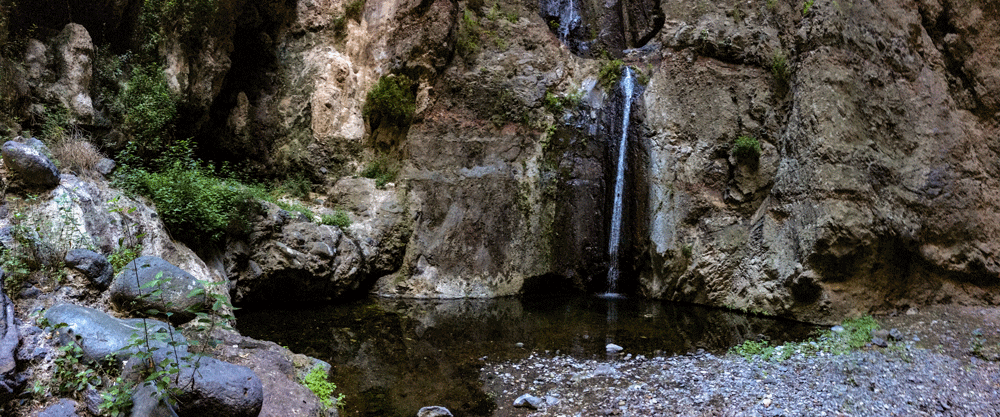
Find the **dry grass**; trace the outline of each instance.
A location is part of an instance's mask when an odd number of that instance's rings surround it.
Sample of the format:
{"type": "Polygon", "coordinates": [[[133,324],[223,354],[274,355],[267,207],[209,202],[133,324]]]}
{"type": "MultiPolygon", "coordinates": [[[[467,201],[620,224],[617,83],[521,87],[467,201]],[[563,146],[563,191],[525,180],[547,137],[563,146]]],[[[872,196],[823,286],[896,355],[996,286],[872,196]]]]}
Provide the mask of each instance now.
{"type": "Polygon", "coordinates": [[[96,165],[101,159],[105,157],[94,145],[83,139],[67,139],[55,146],[52,150],[52,154],[61,163],[61,170],[74,173],[80,176],[94,178],[101,176],[96,170],[96,165]]]}

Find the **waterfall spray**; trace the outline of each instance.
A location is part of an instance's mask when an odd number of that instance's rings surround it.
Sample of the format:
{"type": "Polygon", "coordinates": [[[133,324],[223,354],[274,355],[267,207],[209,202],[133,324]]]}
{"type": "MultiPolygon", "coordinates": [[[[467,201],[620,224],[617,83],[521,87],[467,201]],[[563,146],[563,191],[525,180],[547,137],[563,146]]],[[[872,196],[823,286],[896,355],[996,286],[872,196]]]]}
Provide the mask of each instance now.
{"type": "Polygon", "coordinates": [[[629,67],[625,67],[621,85],[624,97],[624,103],[622,117],[622,132],[619,144],[611,226],[609,240],[610,267],[608,273],[608,294],[615,294],[617,290],[617,283],[619,276],[619,249],[621,237],[623,202],[629,123],[634,84],[632,72],[629,67]]]}

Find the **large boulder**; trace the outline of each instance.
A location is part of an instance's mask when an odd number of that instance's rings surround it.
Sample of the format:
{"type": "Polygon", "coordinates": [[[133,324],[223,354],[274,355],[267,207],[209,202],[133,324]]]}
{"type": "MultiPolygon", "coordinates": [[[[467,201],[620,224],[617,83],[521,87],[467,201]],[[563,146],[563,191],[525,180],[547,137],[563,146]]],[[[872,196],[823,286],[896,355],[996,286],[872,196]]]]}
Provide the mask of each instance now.
{"type": "MultiPolygon", "coordinates": [[[[188,342],[180,332],[166,323],[150,319],[117,319],[95,309],[67,304],[60,304],[46,311],[45,318],[56,327],[61,344],[78,343],[87,359],[103,361],[114,357],[116,364],[122,364],[146,348],[143,343],[130,347],[136,338],[145,339],[141,331],[144,322],[152,332],[165,334],[149,337],[150,348],[154,362],[159,363],[166,359],[178,364],[178,372],[171,382],[171,388],[179,390],[179,415],[186,416],[216,415],[239,416],[257,416],[262,406],[263,392],[261,380],[249,368],[224,362],[214,358],[193,356],[188,353],[188,342]]],[[[139,402],[141,409],[155,410],[157,401],[143,401],[139,402]]]]}
{"type": "Polygon", "coordinates": [[[170,320],[176,323],[182,323],[195,318],[195,312],[210,309],[212,305],[202,283],[192,275],[161,258],[150,256],[142,256],[127,264],[113,280],[109,289],[111,302],[119,308],[130,311],[143,313],[150,309],[156,310],[161,314],[171,313],[170,320]],[[196,290],[202,290],[196,293],[191,293],[196,290]]]}
{"type": "Polygon", "coordinates": [[[58,185],[60,176],[57,166],[46,156],[46,149],[37,139],[32,139],[24,143],[13,141],[7,141],[0,149],[3,157],[3,161],[12,177],[10,187],[22,184],[25,188],[35,190],[48,190],[58,185]]]}
{"type": "Polygon", "coordinates": [[[228,245],[225,259],[228,276],[236,281],[234,303],[289,303],[326,301],[358,290],[367,276],[367,265],[363,255],[356,242],[346,235],[338,227],[318,224],[295,216],[270,203],[265,203],[265,212],[254,224],[254,229],[246,242],[232,242],[228,245]]]}
{"type": "Polygon", "coordinates": [[[173,329],[166,323],[151,319],[118,319],[96,309],[69,304],[59,304],[46,310],[45,317],[51,325],[56,326],[61,344],[79,343],[85,357],[94,361],[103,361],[113,358],[119,363],[138,353],[143,347],[129,347],[134,341],[146,338],[142,328],[146,326],[150,334],[166,333],[167,337],[150,337],[150,349],[157,362],[167,357],[172,357],[174,351],[169,340],[173,339],[177,344],[179,355],[186,356],[186,340],[181,333],[173,329]]]}
{"type": "Polygon", "coordinates": [[[260,413],[263,402],[263,388],[261,380],[253,371],[246,367],[233,364],[209,357],[201,357],[190,361],[181,366],[176,385],[183,392],[178,397],[178,414],[182,416],[205,416],[209,415],[241,417],[257,417],[260,413]]]}

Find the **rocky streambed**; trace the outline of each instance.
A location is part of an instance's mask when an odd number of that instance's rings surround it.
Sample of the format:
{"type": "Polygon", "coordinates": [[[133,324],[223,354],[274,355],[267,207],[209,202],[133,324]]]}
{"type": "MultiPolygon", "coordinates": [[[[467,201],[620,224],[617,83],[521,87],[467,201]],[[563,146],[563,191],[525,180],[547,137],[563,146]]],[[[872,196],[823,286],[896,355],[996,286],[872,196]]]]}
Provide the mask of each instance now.
{"type": "Polygon", "coordinates": [[[715,354],[703,351],[672,357],[649,357],[627,354],[627,350],[613,360],[583,360],[565,356],[534,355],[524,360],[490,364],[481,369],[485,390],[499,402],[494,416],[598,416],[609,415],[636,416],[919,416],[923,415],[1000,416],[1000,364],[996,360],[998,330],[995,310],[949,307],[903,316],[879,318],[883,323],[898,325],[904,339],[885,348],[872,345],[844,354],[795,354],[783,361],[749,359],[733,354],[715,354]],[[979,324],[969,332],[968,324],[979,324]],[[942,344],[940,340],[950,340],[956,343],[942,344]]]}

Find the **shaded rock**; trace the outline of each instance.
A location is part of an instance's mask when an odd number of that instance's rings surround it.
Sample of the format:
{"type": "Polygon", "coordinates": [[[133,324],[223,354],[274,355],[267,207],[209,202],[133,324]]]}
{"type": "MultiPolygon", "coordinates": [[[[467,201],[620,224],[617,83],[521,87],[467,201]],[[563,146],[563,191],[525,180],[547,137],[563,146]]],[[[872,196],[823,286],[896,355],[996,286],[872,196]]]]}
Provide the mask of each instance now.
{"type": "Polygon", "coordinates": [[[175,323],[182,323],[194,318],[194,311],[211,309],[211,305],[205,293],[205,287],[195,277],[161,258],[150,256],[142,256],[127,264],[113,280],[109,289],[111,295],[110,301],[118,307],[129,311],[145,313],[147,309],[155,309],[161,314],[169,312],[174,314],[169,319],[175,323]],[[200,294],[190,295],[193,290],[201,290],[200,294]],[[149,286],[153,281],[160,281],[159,285],[149,286]],[[149,296],[154,291],[161,291],[156,296],[149,296]]]}
{"type": "Polygon", "coordinates": [[[429,406],[427,407],[422,407],[419,411],[418,409],[417,417],[453,417],[453,415],[447,408],[440,406],[429,406]]]}
{"type": "Polygon", "coordinates": [[[101,158],[94,167],[96,171],[100,173],[106,177],[110,175],[114,171],[116,167],[116,162],[109,158],[101,158]]]}
{"type": "Polygon", "coordinates": [[[15,186],[22,184],[24,188],[46,190],[55,187],[59,182],[59,172],[55,165],[42,151],[26,144],[12,141],[7,141],[2,147],[3,162],[12,175],[10,187],[21,188],[15,186]]]}
{"type": "Polygon", "coordinates": [[[624,348],[618,345],[611,343],[613,344],[607,344],[606,347],[606,351],[610,353],[614,353],[621,352],[624,348]]]}
{"type": "Polygon", "coordinates": [[[76,23],[69,23],[63,29],[55,41],[55,58],[59,79],[49,88],[49,94],[60,101],[70,111],[70,115],[79,123],[87,124],[91,123],[94,115],[94,108],[89,89],[93,75],[92,65],[94,48],[90,35],[84,26],[76,23]]]}
{"type": "Polygon", "coordinates": [[[79,270],[94,283],[97,288],[102,290],[107,289],[113,276],[113,268],[106,257],[93,251],[86,249],[74,249],[67,252],[65,260],[67,266],[79,270]]]}
{"type": "MultiPolygon", "coordinates": [[[[85,357],[95,361],[103,361],[110,356],[121,362],[139,352],[139,347],[125,348],[142,334],[143,319],[119,319],[95,309],[69,304],[61,304],[50,308],[45,313],[45,318],[54,326],[65,322],[66,326],[57,329],[61,345],[65,345],[72,342],[79,343],[85,357]]],[[[164,358],[173,356],[173,348],[165,341],[160,339],[170,340],[170,335],[163,338],[149,337],[154,359],[158,362],[164,358]]],[[[169,333],[170,325],[157,320],[145,319],[151,333],[169,333]]],[[[180,332],[173,330],[173,339],[178,342],[178,355],[186,356],[186,340],[180,332]]]]}
{"type": "Polygon", "coordinates": [[[16,354],[20,339],[18,330],[14,322],[15,314],[14,305],[4,290],[4,276],[0,269],[0,400],[4,400],[15,394],[15,389],[18,385],[16,381],[16,354]]]}
{"type": "Polygon", "coordinates": [[[513,407],[528,408],[533,410],[537,410],[545,405],[545,400],[539,397],[534,396],[529,394],[525,394],[514,400],[513,407]]]}
{"type": "Polygon", "coordinates": [[[254,225],[254,229],[247,242],[232,242],[226,249],[225,266],[230,278],[235,280],[235,302],[242,303],[294,303],[323,301],[358,290],[367,274],[367,265],[357,244],[337,227],[317,224],[307,220],[294,217],[289,213],[270,203],[264,203],[266,210],[254,225]]]}
{"type": "Polygon", "coordinates": [[[897,329],[893,328],[889,330],[888,335],[889,339],[893,341],[902,341],[904,337],[903,333],[897,329]]]}
{"type": "Polygon", "coordinates": [[[76,410],[77,402],[67,399],[61,399],[58,403],[48,406],[37,414],[37,417],[74,417],[78,416],[76,410]]]}
{"type": "Polygon", "coordinates": [[[249,368],[259,377],[263,387],[264,402],[260,412],[260,417],[283,417],[291,415],[314,416],[338,415],[335,409],[327,409],[316,395],[300,383],[302,377],[297,370],[309,370],[316,366],[322,366],[324,362],[299,354],[295,354],[273,342],[257,340],[242,336],[234,332],[219,329],[211,335],[222,342],[212,353],[213,357],[249,368]]]}
{"type": "Polygon", "coordinates": [[[871,340],[871,344],[876,346],[883,347],[883,348],[888,347],[888,342],[884,339],[880,337],[873,337],[871,340]]]}
{"type": "Polygon", "coordinates": [[[263,402],[263,387],[260,379],[253,371],[246,367],[232,364],[210,357],[201,357],[196,359],[189,359],[181,367],[176,387],[183,391],[178,397],[178,414],[183,415],[221,415],[237,417],[257,417],[260,413],[263,402]]]}
{"type": "Polygon", "coordinates": [[[132,394],[132,398],[133,404],[130,417],[177,417],[178,415],[174,410],[164,399],[165,395],[155,385],[148,383],[144,383],[136,388],[132,394]]]}

